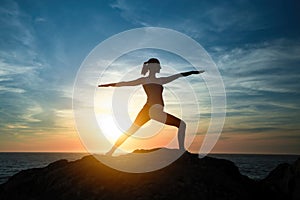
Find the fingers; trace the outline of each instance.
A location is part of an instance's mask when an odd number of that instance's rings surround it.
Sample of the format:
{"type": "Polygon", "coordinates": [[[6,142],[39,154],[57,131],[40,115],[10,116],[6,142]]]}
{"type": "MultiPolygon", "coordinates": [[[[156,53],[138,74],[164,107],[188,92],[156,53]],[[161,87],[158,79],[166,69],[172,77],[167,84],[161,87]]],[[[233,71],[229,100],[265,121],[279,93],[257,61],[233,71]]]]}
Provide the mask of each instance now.
{"type": "Polygon", "coordinates": [[[102,85],[98,85],[98,87],[109,87],[111,85],[109,84],[100,84],[102,85]]]}
{"type": "Polygon", "coordinates": [[[97,86],[100,87],[110,87],[111,86],[112,87],[116,85],[115,83],[111,83],[109,84],[102,84],[97,86]]]}
{"type": "Polygon", "coordinates": [[[190,73],[195,74],[199,74],[204,72],[204,70],[200,70],[202,71],[193,71],[190,73]]]}
{"type": "Polygon", "coordinates": [[[188,76],[194,74],[199,74],[204,72],[204,70],[200,71],[194,71],[184,72],[180,74],[183,76],[188,76]]]}

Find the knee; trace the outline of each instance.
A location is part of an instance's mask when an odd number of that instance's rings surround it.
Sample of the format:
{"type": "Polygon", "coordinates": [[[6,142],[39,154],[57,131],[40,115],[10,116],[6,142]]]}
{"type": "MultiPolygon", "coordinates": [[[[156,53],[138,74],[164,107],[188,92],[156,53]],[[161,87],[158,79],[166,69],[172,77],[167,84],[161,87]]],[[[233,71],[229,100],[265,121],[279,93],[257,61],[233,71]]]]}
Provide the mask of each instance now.
{"type": "Polygon", "coordinates": [[[186,123],[182,120],[181,120],[178,128],[182,128],[185,129],[186,127],[186,123]]]}

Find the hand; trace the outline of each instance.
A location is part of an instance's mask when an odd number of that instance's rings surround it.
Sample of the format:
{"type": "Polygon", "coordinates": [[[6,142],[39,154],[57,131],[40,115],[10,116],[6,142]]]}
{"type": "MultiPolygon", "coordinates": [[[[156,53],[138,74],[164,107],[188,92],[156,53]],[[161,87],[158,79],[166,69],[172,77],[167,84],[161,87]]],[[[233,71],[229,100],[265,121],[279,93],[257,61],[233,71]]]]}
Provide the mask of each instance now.
{"type": "Polygon", "coordinates": [[[189,74],[199,74],[199,71],[190,71],[189,74]]]}
{"type": "Polygon", "coordinates": [[[103,84],[97,86],[99,87],[106,87],[115,86],[117,84],[113,83],[109,83],[111,84],[103,84]]]}
{"type": "Polygon", "coordinates": [[[204,72],[204,70],[200,71],[192,71],[181,73],[182,76],[188,76],[194,74],[199,74],[204,72]]]}
{"type": "Polygon", "coordinates": [[[191,74],[199,74],[204,72],[204,70],[200,70],[202,71],[191,71],[191,74]]]}

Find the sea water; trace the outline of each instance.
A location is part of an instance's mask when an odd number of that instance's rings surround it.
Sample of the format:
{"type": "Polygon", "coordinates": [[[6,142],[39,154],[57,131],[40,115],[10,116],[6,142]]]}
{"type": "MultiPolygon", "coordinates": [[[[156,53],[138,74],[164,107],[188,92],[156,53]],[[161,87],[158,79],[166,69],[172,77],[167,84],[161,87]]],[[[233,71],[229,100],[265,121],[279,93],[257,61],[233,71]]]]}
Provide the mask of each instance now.
{"type": "Polygon", "coordinates": [[[3,183],[8,180],[8,178],[20,171],[23,170],[31,168],[35,168],[44,167],[53,162],[62,159],[66,159],[69,161],[73,161],[81,158],[85,155],[87,155],[88,154],[80,153],[0,153],[0,184],[3,183]]]}
{"type": "Polygon", "coordinates": [[[274,155],[252,154],[211,154],[210,156],[212,157],[226,159],[231,161],[235,163],[235,164],[239,169],[240,173],[247,176],[252,179],[256,180],[260,180],[264,178],[274,169],[280,164],[283,163],[287,163],[291,164],[297,160],[300,156],[298,155],[274,155]]]}

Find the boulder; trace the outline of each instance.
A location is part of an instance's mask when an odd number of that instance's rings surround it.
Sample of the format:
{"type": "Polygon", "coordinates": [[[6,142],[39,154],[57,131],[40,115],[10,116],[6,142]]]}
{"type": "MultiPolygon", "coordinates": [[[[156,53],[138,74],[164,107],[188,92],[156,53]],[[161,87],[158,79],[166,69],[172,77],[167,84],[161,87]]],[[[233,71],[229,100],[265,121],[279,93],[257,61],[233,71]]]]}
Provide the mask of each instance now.
{"type": "Polygon", "coordinates": [[[289,164],[285,163],[278,165],[275,169],[271,171],[267,177],[261,181],[264,187],[271,191],[271,192],[284,199],[300,200],[300,158],[298,158],[293,164],[289,164]]]}

